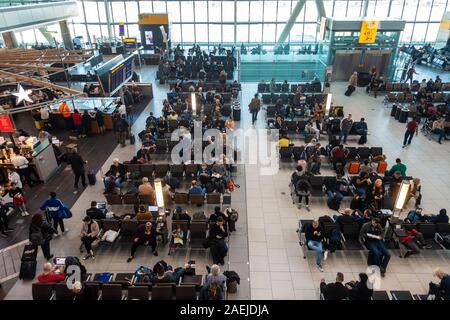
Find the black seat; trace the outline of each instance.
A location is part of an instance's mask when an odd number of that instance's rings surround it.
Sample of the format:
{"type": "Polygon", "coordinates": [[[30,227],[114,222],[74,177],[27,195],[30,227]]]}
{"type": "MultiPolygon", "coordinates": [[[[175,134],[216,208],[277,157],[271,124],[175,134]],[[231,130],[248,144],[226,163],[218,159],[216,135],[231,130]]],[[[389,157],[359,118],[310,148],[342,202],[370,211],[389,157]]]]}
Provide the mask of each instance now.
{"type": "Polygon", "coordinates": [[[372,300],[381,301],[385,301],[390,300],[389,296],[387,292],[382,290],[380,291],[374,291],[372,296],[372,300]]]}
{"type": "Polygon", "coordinates": [[[154,285],[152,288],[151,300],[172,300],[173,298],[173,287],[169,285],[161,285],[157,284],[159,285],[154,285]]]}
{"type": "Polygon", "coordinates": [[[199,220],[195,221],[191,221],[190,228],[190,239],[189,243],[190,247],[195,246],[201,245],[201,247],[204,240],[205,240],[208,227],[207,221],[205,220],[199,220]]]}
{"type": "Polygon", "coordinates": [[[272,105],[271,106],[267,106],[266,111],[266,117],[269,118],[274,118],[276,114],[276,107],[272,105]]]}
{"type": "Polygon", "coordinates": [[[321,196],[323,193],[322,186],[324,182],[324,176],[320,176],[314,175],[309,178],[309,182],[310,182],[312,188],[311,193],[312,196],[321,196]]]}
{"type": "Polygon", "coordinates": [[[156,142],[156,149],[155,153],[163,154],[167,152],[167,139],[157,139],[156,142]]]}
{"type": "Polygon", "coordinates": [[[133,287],[128,287],[127,299],[130,300],[148,300],[149,298],[149,288],[146,286],[131,286],[133,287]]]}
{"type": "Polygon", "coordinates": [[[187,284],[183,284],[176,287],[175,292],[176,300],[196,300],[197,298],[197,293],[196,286],[194,285],[187,284]]]}
{"type": "Polygon", "coordinates": [[[374,157],[381,156],[383,153],[383,148],[381,147],[372,147],[370,153],[371,151],[371,156],[374,157]]]}
{"type": "Polygon", "coordinates": [[[370,158],[371,156],[371,152],[369,147],[359,147],[357,151],[358,156],[359,160],[366,160],[370,158]]]}
{"type": "Polygon", "coordinates": [[[347,158],[348,160],[352,160],[356,159],[357,155],[358,155],[358,151],[356,147],[347,147],[347,149],[349,152],[347,158]]]}
{"type": "Polygon", "coordinates": [[[103,284],[102,287],[102,292],[101,299],[104,300],[122,300],[123,295],[122,294],[122,286],[119,284],[111,284],[107,283],[109,284],[103,284]]]}
{"type": "Polygon", "coordinates": [[[343,235],[345,239],[344,245],[346,250],[363,250],[364,246],[361,244],[359,240],[360,226],[359,224],[355,222],[356,223],[346,223],[341,225],[341,230],[343,235]]]}
{"type": "Polygon", "coordinates": [[[394,300],[414,300],[414,299],[410,291],[404,290],[392,290],[390,292],[393,299],[394,300]]]}
{"type": "Polygon", "coordinates": [[[296,161],[300,160],[300,158],[305,148],[304,146],[294,146],[293,149],[293,153],[292,151],[294,159],[296,161]]]}
{"type": "Polygon", "coordinates": [[[170,172],[173,177],[182,178],[184,173],[184,165],[182,164],[171,164],[170,167],[170,172]]]}
{"type": "Polygon", "coordinates": [[[291,161],[292,159],[292,147],[283,147],[279,149],[280,155],[280,159],[283,161],[291,161]]]}
{"type": "Polygon", "coordinates": [[[33,300],[49,300],[52,298],[54,289],[54,284],[52,283],[33,283],[32,286],[32,294],[33,300]]]}
{"type": "Polygon", "coordinates": [[[418,231],[422,233],[427,245],[430,245],[432,250],[441,250],[443,249],[440,244],[435,241],[435,237],[437,232],[437,225],[433,223],[419,223],[417,227],[418,231]]]}
{"type": "Polygon", "coordinates": [[[59,283],[55,284],[55,300],[73,300],[75,296],[75,294],[68,288],[66,283],[64,281],[63,283],[59,283]]]}

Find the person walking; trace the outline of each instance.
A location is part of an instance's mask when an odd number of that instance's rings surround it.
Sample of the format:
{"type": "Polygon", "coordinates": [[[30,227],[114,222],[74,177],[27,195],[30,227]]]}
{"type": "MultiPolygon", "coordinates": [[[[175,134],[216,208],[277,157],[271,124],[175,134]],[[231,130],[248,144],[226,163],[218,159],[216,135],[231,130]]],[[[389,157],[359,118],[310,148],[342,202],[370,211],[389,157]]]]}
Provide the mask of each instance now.
{"type": "Polygon", "coordinates": [[[407,77],[405,81],[405,84],[409,79],[410,85],[411,86],[412,86],[413,80],[413,78],[414,74],[419,75],[416,71],[414,65],[412,65],[407,71],[407,77]]]}
{"type": "Polygon", "coordinates": [[[58,232],[46,221],[45,221],[41,213],[33,214],[29,228],[29,241],[35,246],[36,250],[38,246],[41,246],[42,251],[46,260],[52,259],[54,255],[50,253],[50,242],[53,238],[53,234],[55,234],[58,232]]]}
{"type": "Polygon", "coordinates": [[[416,118],[413,118],[407,125],[407,129],[404,136],[403,147],[404,148],[408,145],[410,145],[413,137],[415,132],[416,136],[418,135],[418,128],[419,126],[417,121],[416,118]]]}
{"type": "Polygon", "coordinates": [[[65,228],[63,220],[66,216],[65,210],[66,210],[64,205],[60,199],[58,199],[55,192],[50,192],[49,198],[41,205],[40,209],[47,212],[51,217],[53,221],[53,227],[56,232],[56,236],[58,236],[57,229],[58,231],[58,224],[63,234],[69,230],[65,228]]]}
{"type": "Polygon", "coordinates": [[[260,110],[261,106],[261,102],[259,98],[258,94],[255,94],[251,101],[249,105],[249,110],[252,115],[252,126],[257,120],[258,113],[260,110]]]}
{"type": "Polygon", "coordinates": [[[85,170],[84,166],[87,162],[88,161],[84,161],[82,157],[78,154],[76,149],[73,149],[71,154],[69,155],[67,163],[70,164],[73,172],[75,176],[74,186],[75,190],[73,193],[76,194],[78,193],[78,186],[80,178],[81,178],[82,184],[84,189],[87,186],[86,181],[85,174],[85,170]]]}

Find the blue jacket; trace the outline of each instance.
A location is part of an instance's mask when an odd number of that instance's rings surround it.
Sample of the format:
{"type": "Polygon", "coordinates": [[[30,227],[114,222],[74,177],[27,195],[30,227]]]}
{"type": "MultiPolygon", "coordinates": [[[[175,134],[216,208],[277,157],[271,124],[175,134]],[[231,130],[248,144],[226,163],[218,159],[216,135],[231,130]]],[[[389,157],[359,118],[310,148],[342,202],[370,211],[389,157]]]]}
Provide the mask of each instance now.
{"type": "Polygon", "coordinates": [[[205,190],[199,186],[195,187],[191,187],[193,188],[189,189],[189,194],[204,194],[205,192],[205,190]]]}
{"type": "Polygon", "coordinates": [[[440,283],[439,288],[441,290],[443,298],[446,300],[450,300],[450,276],[448,275],[447,275],[443,277],[440,283]]]}
{"type": "Polygon", "coordinates": [[[52,217],[54,218],[58,218],[64,209],[64,205],[63,205],[62,201],[56,198],[50,198],[44,202],[40,208],[42,210],[47,210],[52,217]]]}

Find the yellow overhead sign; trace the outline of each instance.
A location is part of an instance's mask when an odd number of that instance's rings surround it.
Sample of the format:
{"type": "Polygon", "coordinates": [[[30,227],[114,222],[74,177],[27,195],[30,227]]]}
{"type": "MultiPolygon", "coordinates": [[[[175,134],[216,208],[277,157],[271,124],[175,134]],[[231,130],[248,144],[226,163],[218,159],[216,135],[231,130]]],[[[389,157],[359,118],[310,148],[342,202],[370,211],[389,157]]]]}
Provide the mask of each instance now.
{"type": "Polygon", "coordinates": [[[139,17],[138,24],[143,25],[143,24],[154,25],[167,25],[169,22],[168,14],[150,14],[144,13],[139,15],[139,17]]]}
{"type": "Polygon", "coordinates": [[[378,23],[380,23],[376,20],[365,20],[361,22],[363,23],[362,24],[360,32],[359,43],[364,44],[366,44],[375,43],[377,31],[378,29],[378,23]]]}

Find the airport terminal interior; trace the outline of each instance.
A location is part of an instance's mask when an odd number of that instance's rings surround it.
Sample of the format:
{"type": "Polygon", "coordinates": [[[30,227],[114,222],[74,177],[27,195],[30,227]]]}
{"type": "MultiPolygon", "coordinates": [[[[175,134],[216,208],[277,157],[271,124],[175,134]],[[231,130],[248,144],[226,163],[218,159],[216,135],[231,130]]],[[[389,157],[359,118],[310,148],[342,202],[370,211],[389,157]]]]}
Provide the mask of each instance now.
{"type": "Polygon", "coordinates": [[[0,300],[450,300],[450,164],[450,1],[446,0],[204,0],[0,0],[0,300]]]}

